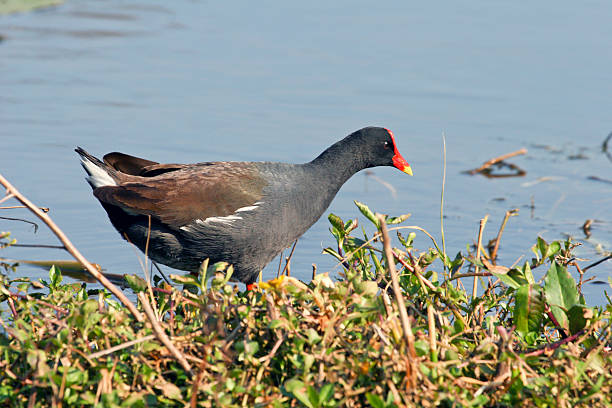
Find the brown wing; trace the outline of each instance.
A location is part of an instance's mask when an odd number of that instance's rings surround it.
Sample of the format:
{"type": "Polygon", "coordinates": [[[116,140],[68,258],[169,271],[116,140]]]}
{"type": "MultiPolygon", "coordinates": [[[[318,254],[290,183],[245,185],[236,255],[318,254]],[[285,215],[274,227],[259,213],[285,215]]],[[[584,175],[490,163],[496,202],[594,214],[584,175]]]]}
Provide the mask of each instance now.
{"type": "Polygon", "coordinates": [[[110,166],[123,173],[131,175],[139,175],[143,168],[149,166],[159,164],[156,162],[125,154],[118,152],[107,153],[103,158],[103,161],[110,166]]]}
{"type": "Polygon", "coordinates": [[[106,186],[95,189],[94,194],[100,201],[120,207],[134,213],[152,216],[175,229],[188,224],[198,219],[203,220],[209,217],[219,217],[231,215],[239,208],[250,206],[261,199],[263,189],[267,183],[259,174],[255,166],[250,163],[222,162],[187,165],[170,173],[166,173],[156,177],[145,177],[131,178],[133,181],[116,186],[106,186]]]}
{"type": "Polygon", "coordinates": [[[146,177],[153,177],[165,173],[178,170],[189,166],[190,165],[176,164],[163,164],[118,152],[112,152],[104,156],[103,159],[106,164],[125,174],[146,177]]]}

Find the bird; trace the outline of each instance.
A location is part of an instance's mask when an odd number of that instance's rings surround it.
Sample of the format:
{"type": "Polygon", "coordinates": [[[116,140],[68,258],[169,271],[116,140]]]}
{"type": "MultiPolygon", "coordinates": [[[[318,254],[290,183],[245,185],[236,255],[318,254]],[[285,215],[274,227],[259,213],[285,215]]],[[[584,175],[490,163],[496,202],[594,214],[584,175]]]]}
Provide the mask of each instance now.
{"type": "Polygon", "coordinates": [[[276,162],[239,162],[223,161],[188,164],[164,164],[117,152],[108,153],[100,160],[80,147],[74,149],[80,156],[81,164],[87,174],[86,179],[108,216],[112,224],[122,237],[135,245],[152,260],[175,269],[196,273],[207,258],[211,263],[224,261],[234,266],[231,280],[245,283],[248,290],[252,289],[262,269],[275,257],[307,231],[324,213],[343,184],[353,175],[363,169],[380,166],[392,166],[411,176],[412,168],[398,151],[392,131],[381,127],[366,127],[352,133],[332,145],[311,161],[303,164],[291,164],[276,162]]]}

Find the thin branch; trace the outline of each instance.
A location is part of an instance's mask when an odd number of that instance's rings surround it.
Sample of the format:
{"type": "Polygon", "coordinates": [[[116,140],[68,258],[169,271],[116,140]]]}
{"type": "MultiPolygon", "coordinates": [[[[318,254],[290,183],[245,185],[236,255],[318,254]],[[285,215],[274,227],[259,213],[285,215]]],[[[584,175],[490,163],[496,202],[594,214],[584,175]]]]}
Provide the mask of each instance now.
{"type": "Polygon", "coordinates": [[[446,275],[446,244],[445,239],[443,217],[444,199],[446,176],[446,140],[444,132],[442,133],[443,149],[443,172],[441,192],[440,205],[440,224],[441,232],[442,246],[444,258],[444,262],[443,262],[445,273],[446,275]]]}
{"type": "MultiPolygon", "coordinates": [[[[26,206],[20,205],[18,206],[6,206],[0,207],[0,210],[5,209],[20,209],[27,208],[26,206]]],[[[46,213],[47,213],[51,210],[47,207],[38,207],[40,210],[46,213]]]]}
{"type": "Polygon", "coordinates": [[[7,193],[4,195],[6,196],[1,199],[0,200],[0,204],[14,197],[14,195],[9,192],[7,188],[7,193]]]}
{"type": "Polygon", "coordinates": [[[90,359],[94,359],[111,354],[115,352],[132,346],[140,343],[154,339],[156,336],[152,334],[144,337],[133,340],[111,347],[107,349],[96,352],[88,355],[87,358],[90,359]]]}
{"type": "Polygon", "coordinates": [[[582,269],[583,272],[602,263],[607,260],[612,259],[612,254],[611,254],[593,263],[582,269]]]}
{"type": "Polygon", "coordinates": [[[172,283],[161,269],[157,263],[153,260],[151,260],[152,265],[155,267],[167,284],[171,286],[175,286],[172,283]]]}
{"type": "Polygon", "coordinates": [[[66,250],[66,247],[62,246],[55,245],[35,244],[13,244],[10,246],[15,247],[34,248],[38,248],[57,249],[66,250]]]}
{"type": "Polygon", "coordinates": [[[0,174],[0,182],[7,190],[13,196],[24,205],[48,226],[63,244],[68,252],[87,269],[88,272],[93,276],[107,289],[121,301],[130,311],[138,321],[143,321],[143,317],[136,307],[125,295],[121,290],[114,285],[99,271],[79,252],[64,233],[52,220],[48,215],[43,212],[28,199],[24,196],[0,174]]]}
{"type": "Polygon", "coordinates": [[[6,217],[0,217],[0,219],[2,219],[12,221],[18,221],[30,224],[34,226],[34,232],[36,233],[38,229],[38,224],[35,223],[31,221],[20,218],[6,217]]]}
{"type": "MultiPolygon", "coordinates": [[[[480,255],[482,240],[482,234],[488,219],[488,215],[484,215],[486,216],[480,220],[478,237],[477,246],[477,250],[476,259],[480,259],[480,255]]],[[[474,276],[473,282],[472,299],[474,299],[477,297],[478,275],[475,275],[474,276]]],[[[479,272],[479,266],[476,264],[475,271],[476,274],[479,272]]]]}
{"type": "Polygon", "coordinates": [[[287,258],[285,266],[282,273],[284,275],[286,271],[287,276],[289,276],[289,265],[295,250],[298,240],[299,239],[296,239],[293,245],[289,255],[287,258]]]}
{"type": "Polygon", "coordinates": [[[377,217],[380,223],[382,235],[383,244],[387,261],[387,266],[391,275],[392,285],[399,311],[400,317],[408,351],[408,363],[410,371],[409,383],[414,387],[416,386],[416,378],[417,368],[415,363],[416,353],[414,343],[414,336],[408,316],[406,307],[399,283],[390,241],[384,215],[378,213],[377,217]]]}

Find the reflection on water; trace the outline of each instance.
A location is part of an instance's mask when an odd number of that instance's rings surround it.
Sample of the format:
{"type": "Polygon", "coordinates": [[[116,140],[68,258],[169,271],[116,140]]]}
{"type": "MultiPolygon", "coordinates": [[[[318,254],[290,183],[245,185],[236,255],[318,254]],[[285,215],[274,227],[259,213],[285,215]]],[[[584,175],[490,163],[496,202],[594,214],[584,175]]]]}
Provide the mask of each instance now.
{"type": "MultiPolygon", "coordinates": [[[[163,162],[197,162],[215,160],[306,162],[339,138],[365,125],[380,125],[394,130],[399,148],[413,168],[416,176],[403,178],[391,169],[377,169],[358,174],[343,187],[329,210],[346,219],[358,216],[352,200],[365,201],[372,209],[392,215],[412,213],[411,223],[438,235],[442,170],[442,132],[447,136],[447,182],[445,190],[445,235],[450,254],[462,250],[476,238],[479,218],[490,215],[485,239],[494,237],[507,209],[520,208],[519,214],[508,221],[499,250],[500,263],[510,265],[521,255],[528,256],[538,234],[548,241],[570,236],[582,243],[578,256],[596,262],[612,249],[612,175],[611,132],[612,80],[611,27],[612,3],[593,0],[588,7],[550,1],[531,6],[528,16],[519,4],[476,1],[468,9],[459,4],[384,3],[374,8],[361,2],[245,4],[222,4],[182,1],[159,5],[137,0],[129,1],[71,1],[54,8],[0,18],[0,172],[38,205],[49,206],[52,216],[91,261],[118,275],[141,270],[136,253],[116,235],[86,184],[72,149],[79,144],[94,153],[121,151],[163,162]],[[462,172],[504,152],[512,152],[525,146],[530,152],[507,161],[489,175],[507,171],[515,177],[466,177],[462,172]],[[582,227],[588,219],[597,220],[586,237],[582,227]]],[[[333,242],[324,216],[299,242],[291,263],[293,275],[308,281],[313,261],[320,271],[339,271],[334,260],[320,252],[333,242]]],[[[36,234],[27,226],[0,219],[0,230],[10,230],[21,242],[56,243],[54,236],[42,229],[36,234]]],[[[14,247],[9,257],[55,259],[58,253],[14,247]]],[[[612,275],[612,262],[606,261],[588,271],[602,282],[612,275]]],[[[590,298],[603,300],[602,287],[586,287],[590,298]]],[[[19,272],[43,277],[43,272],[23,266],[19,272]]],[[[431,245],[426,237],[416,237],[419,249],[431,245]]],[[[275,262],[263,274],[268,278],[275,275],[275,262]]]]}

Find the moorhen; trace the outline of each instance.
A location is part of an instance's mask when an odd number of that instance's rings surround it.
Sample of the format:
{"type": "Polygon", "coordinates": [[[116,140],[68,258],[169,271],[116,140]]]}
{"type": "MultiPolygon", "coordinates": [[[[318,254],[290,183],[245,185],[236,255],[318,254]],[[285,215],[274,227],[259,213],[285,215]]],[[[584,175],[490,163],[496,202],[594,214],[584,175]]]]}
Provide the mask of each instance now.
{"type": "Polygon", "coordinates": [[[104,155],[103,162],[79,147],[75,150],[81,157],[81,163],[88,175],[86,179],[93,189],[94,196],[99,200],[117,231],[155,261],[180,270],[196,272],[207,257],[211,262],[226,261],[235,266],[232,280],[244,282],[250,290],[261,271],[272,259],[308,230],[323,214],[342,185],[354,174],[363,169],[378,166],[393,166],[412,176],[411,167],[397,150],[393,134],[390,130],[378,127],[366,127],[355,132],[334,144],[309,163],[291,164],[268,162],[206,162],[194,164],[163,164],[116,152],[104,155]]]}

